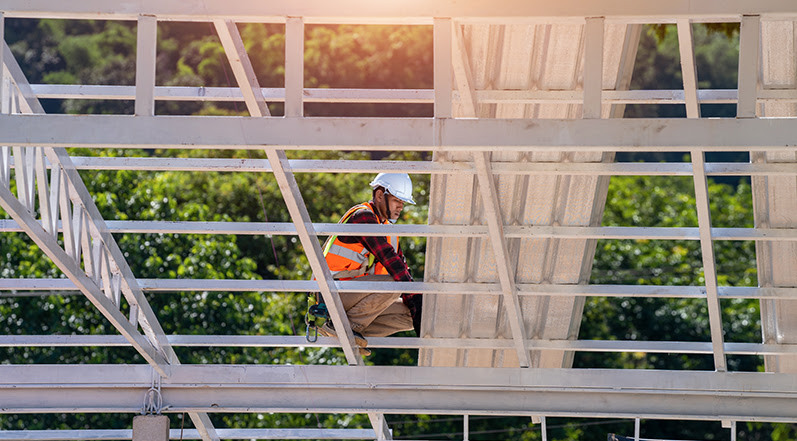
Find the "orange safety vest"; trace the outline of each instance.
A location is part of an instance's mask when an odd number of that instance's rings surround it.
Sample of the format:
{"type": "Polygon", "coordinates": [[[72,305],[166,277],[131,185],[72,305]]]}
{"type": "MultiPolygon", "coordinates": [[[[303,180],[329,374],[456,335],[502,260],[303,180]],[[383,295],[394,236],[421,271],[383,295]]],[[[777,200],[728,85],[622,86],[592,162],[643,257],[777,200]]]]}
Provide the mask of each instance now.
{"type": "MultiPolygon", "coordinates": [[[[375,256],[362,244],[358,242],[352,243],[345,243],[339,240],[338,236],[330,236],[326,242],[324,248],[324,255],[335,280],[347,280],[373,274],[389,274],[381,262],[376,261],[375,256]]],[[[374,206],[367,202],[352,207],[344,214],[339,223],[346,223],[357,211],[367,210],[375,214],[374,206]]],[[[398,253],[398,236],[388,236],[387,240],[398,253]]],[[[386,219],[382,224],[391,224],[386,219]]]]}

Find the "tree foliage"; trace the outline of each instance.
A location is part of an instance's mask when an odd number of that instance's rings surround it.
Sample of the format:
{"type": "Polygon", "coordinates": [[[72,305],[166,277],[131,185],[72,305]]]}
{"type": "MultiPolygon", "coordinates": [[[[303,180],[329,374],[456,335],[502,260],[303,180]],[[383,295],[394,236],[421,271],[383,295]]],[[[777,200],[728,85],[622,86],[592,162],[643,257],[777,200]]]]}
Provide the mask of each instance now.
{"type": "MultiPolygon", "coordinates": [[[[104,218],[116,220],[287,222],[291,220],[276,182],[268,173],[86,171],[81,173],[104,218]]],[[[117,234],[116,238],[137,278],[243,279],[310,279],[304,252],[296,237],[259,235],[117,234]]],[[[305,87],[432,88],[431,27],[417,26],[306,26],[305,87]]],[[[6,38],[31,83],[133,85],[135,80],[136,24],[105,21],[22,20],[6,20],[6,38]]],[[[209,291],[146,294],[167,334],[280,335],[304,334],[305,293],[223,292],[209,291]]],[[[705,341],[710,338],[705,301],[692,299],[632,298],[588,298],[579,339],[705,341]]],[[[697,241],[599,240],[590,283],[687,286],[703,284],[702,255],[697,241]]],[[[666,227],[697,226],[693,182],[685,177],[612,177],[602,225],[666,227]]],[[[207,23],[160,22],[156,84],[175,86],[233,86],[235,82],[213,27],[207,23]]],[[[82,295],[0,297],[0,332],[7,335],[62,334],[113,334],[115,330],[82,295]]],[[[297,174],[297,181],[314,222],[336,222],[350,205],[369,199],[368,174],[297,174]]],[[[676,35],[673,26],[649,27],[642,36],[631,88],[682,88],[676,35]]],[[[176,348],[183,363],[345,364],[339,349],[265,348],[176,348]]],[[[732,26],[694,26],[700,88],[735,88],[738,36],[732,26]]],[[[281,87],[284,83],[284,25],[240,24],[239,28],[262,87],[281,87]]],[[[0,363],[143,363],[131,348],[0,348],[0,363]]],[[[1,234],[0,239],[0,278],[64,276],[24,234],[1,234]]],[[[368,427],[362,415],[227,414],[213,417],[218,427],[368,427]]],[[[711,356],[578,353],[575,367],[713,369],[711,356]]],[[[753,225],[750,184],[744,181],[732,184],[709,184],[713,227],[748,227],[753,225]]],[[[128,416],[98,415],[2,415],[1,429],[124,428],[131,424],[128,416]]],[[[753,242],[716,241],[719,284],[731,286],[757,285],[753,242]]],[[[396,438],[451,439],[461,437],[461,417],[389,416],[396,438]]],[[[726,341],[761,342],[758,302],[748,300],[722,300],[724,330],[726,341]]],[[[607,432],[629,433],[633,422],[577,419],[548,419],[549,439],[603,439],[607,432]]],[[[536,441],[543,437],[527,418],[471,417],[471,439],[501,438],[536,441]]],[[[307,115],[359,115],[430,116],[430,105],[362,104],[306,104],[307,115]]],[[[74,155],[219,157],[264,159],[262,151],[135,151],[71,149],[74,155]]],[[[48,111],[74,113],[133,113],[132,101],[51,100],[44,103],[48,111]]],[[[645,432],[649,438],[710,439],[722,429],[703,423],[665,424],[651,421],[645,432]]],[[[158,102],[157,114],[246,115],[241,103],[158,102]]],[[[429,177],[415,175],[417,206],[408,210],[402,222],[424,224],[427,220],[429,177]]],[[[739,430],[748,439],[795,439],[794,426],[749,424],[739,430]]],[[[404,238],[401,242],[417,280],[423,277],[425,240],[404,238]]],[[[369,362],[378,364],[415,365],[416,352],[379,349],[369,362]]],[[[626,117],[683,116],[683,106],[628,106],[626,117]]],[[[367,153],[337,152],[288,152],[292,159],[368,159],[367,153]]],[[[728,357],[731,370],[758,370],[763,363],[756,357],[728,357]]],[[[703,107],[706,115],[733,116],[728,107],[703,107]]],[[[416,154],[396,152],[386,159],[423,159],[416,154]]],[[[283,105],[271,103],[270,112],[279,116],[283,105]]],[[[172,415],[172,427],[180,427],[179,415],[172,415]]]]}

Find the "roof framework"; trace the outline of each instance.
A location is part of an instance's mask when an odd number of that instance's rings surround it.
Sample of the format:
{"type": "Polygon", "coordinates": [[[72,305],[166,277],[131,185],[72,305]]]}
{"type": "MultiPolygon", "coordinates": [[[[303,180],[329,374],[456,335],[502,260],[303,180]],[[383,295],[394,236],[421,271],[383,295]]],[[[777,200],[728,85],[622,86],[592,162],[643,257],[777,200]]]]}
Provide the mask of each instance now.
{"type": "MultiPolygon", "coordinates": [[[[55,381],[50,366],[0,366],[2,412],[136,412],[154,369],[163,379],[172,411],[188,411],[198,431],[185,436],[207,440],[230,438],[305,438],[390,439],[384,413],[488,414],[795,422],[797,357],[797,179],[797,77],[794,72],[797,4],[786,0],[715,0],[662,2],[584,1],[419,2],[305,1],[264,5],[214,0],[98,1],[6,0],[0,10],[0,32],[5,19],[41,18],[137,20],[138,36],[136,86],[29,84],[5,42],[0,53],[0,206],[14,219],[0,221],[0,233],[24,231],[69,279],[0,279],[0,295],[84,294],[122,335],[0,336],[0,346],[133,346],[149,364],[138,366],[59,366],[55,381]],[[384,227],[313,223],[295,181],[295,173],[398,171],[433,175],[429,224],[394,226],[391,232],[428,238],[426,280],[409,284],[334,281],[325,264],[315,236],[333,233],[386,234],[384,227]],[[166,336],[143,292],[190,291],[321,291],[338,329],[348,330],[344,339],[319,338],[316,346],[342,346],[349,366],[180,366],[173,346],[309,346],[302,336],[166,336]],[[274,174],[292,218],[292,223],[238,223],[119,221],[102,218],[77,170],[122,170],[254,171],[274,174]],[[395,23],[434,26],[434,90],[310,89],[303,88],[303,29],[307,23],[395,23]],[[112,237],[117,232],[138,233],[277,234],[299,236],[316,281],[172,280],[137,279],[112,237]],[[600,341],[576,339],[586,296],[695,298],[707,302],[712,339],[706,342],[600,341]],[[703,287],[588,285],[597,238],[696,240],[700,242],[706,281],[703,287]],[[424,306],[423,338],[373,338],[369,347],[421,348],[419,367],[362,366],[337,293],[395,290],[433,294],[424,306]],[[690,176],[694,179],[699,226],[667,228],[599,226],[610,175],[690,176]],[[212,22],[239,85],[232,88],[155,87],[157,22],[170,20],[212,22]],[[698,22],[741,22],[739,85],[736,90],[698,90],[691,24],[698,22]],[[640,28],[641,23],[677,24],[684,90],[628,90],[640,28]],[[307,411],[368,413],[374,430],[233,432],[214,428],[209,412],[303,412],[307,411]],[[715,372],[689,372],[546,369],[571,367],[575,351],[712,354],[715,372]],[[237,28],[236,22],[285,23],[285,88],[260,88],[237,28]],[[756,219],[755,228],[715,228],[710,220],[707,176],[752,177],[756,219]],[[100,148],[265,149],[268,160],[69,157],[67,146],[100,148]],[[304,102],[433,103],[434,118],[319,118],[303,116],[304,102]],[[719,287],[713,248],[716,240],[755,240],[760,287],[719,287]],[[719,301],[728,298],[761,299],[763,343],[725,343],[719,301]],[[428,151],[434,155],[429,162],[287,160],[286,150],[428,151]],[[45,115],[38,100],[43,98],[135,100],[135,115],[45,115]],[[155,100],[244,101],[250,117],[155,116],[155,100]],[[622,119],[624,104],[685,104],[687,119],[622,119]],[[614,153],[623,151],[690,152],[691,164],[614,163],[614,153]],[[767,373],[726,373],[728,354],[764,355],[767,373]],[[701,119],[700,103],[737,103],[736,119],[701,119]],[[706,163],[706,151],[751,151],[751,163],[706,163]],[[535,199],[555,207],[541,223],[522,220],[541,216],[528,201],[535,199]],[[457,255],[484,266],[483,273],[467,274],[470,264],[452,264],[457,255]],[[470,200],[454,200],[450,188],[475,188],[470,200]],[[271,117],[266,103],[285,102],[285,117],[271,117]],[[462,327],[463,317],[485,317],[462,327]],[[521,204],[512,194],[532,195],[521,204]]],[[[98,429],[78,433],[0,432],[0,439],[129,439],[131,434],[98,429]]]]}

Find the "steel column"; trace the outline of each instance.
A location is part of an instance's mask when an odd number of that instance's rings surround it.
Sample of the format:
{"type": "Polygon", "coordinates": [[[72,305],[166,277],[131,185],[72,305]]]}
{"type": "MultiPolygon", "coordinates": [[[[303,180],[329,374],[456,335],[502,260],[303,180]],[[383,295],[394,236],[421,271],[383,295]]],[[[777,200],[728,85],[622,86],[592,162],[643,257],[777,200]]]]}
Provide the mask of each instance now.
{"type": "Polygon", "coordinates": [[[688,118],[701,118],[700,105],[698,99],[697,75],[694,46],[694,40],[691,21],[688,19],[677,19],[677,31],[679,43],[680,58],[686,108],[686,113],[688,118]]]}
{"type": "Polygon", "coordinates": [[[744,15],[741,20],[738,77],[738,89],[737,118],[756,118],[757,102],[758,77],[760,66],[759,55],[760,51],[761,33],[760,15],[744,15]]]}
{"type": "Polygon", "coordinates": [[[711,338],[714,349],[714,359],[715,369],[724,372],[727,368],[723,345],[723,335],[721,309],[718,293],[716,266],[711,229],[711,220],[707,181],[705,174],[705,161],[703,152],[692,150],[691,156],[694,172],[695,195],[703,265],[711,338]]]}
{"type": "Polygon", "coordinates": [[[155,85],[156,63],[157,29],[157,21],[154,15],[142,15],[138,16],[137,37],[136,62],[136,82],[135,115],[140,116],[154,116],[154,91],[155,85]]]}
{"type": "Polygon", "coordinates": [[[603,61],[604,43],[604,25],[605,19],[602,17],[591,17],[586,19],[585,32],[585,43],[584,47],[585,55],[583,89],[584,89],[583,106],[583,118],[594,119],[601,119],[602,89],[603,61]]]}

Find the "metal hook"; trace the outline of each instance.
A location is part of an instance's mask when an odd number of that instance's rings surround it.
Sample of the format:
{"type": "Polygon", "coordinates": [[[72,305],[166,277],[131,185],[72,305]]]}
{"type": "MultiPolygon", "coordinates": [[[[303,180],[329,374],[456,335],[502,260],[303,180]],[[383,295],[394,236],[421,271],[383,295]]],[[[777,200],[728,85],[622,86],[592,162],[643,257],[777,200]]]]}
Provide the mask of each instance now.
{"type": "Polygon", "coordinates": [[[141,413],[142,415],[147,414],[151,415],[156,414],[160,414],[163,408],[163,400],[161,391],[162,377],[152,369],[151,372],[151,387],[145,392],[144,401],[141,413]]]}

